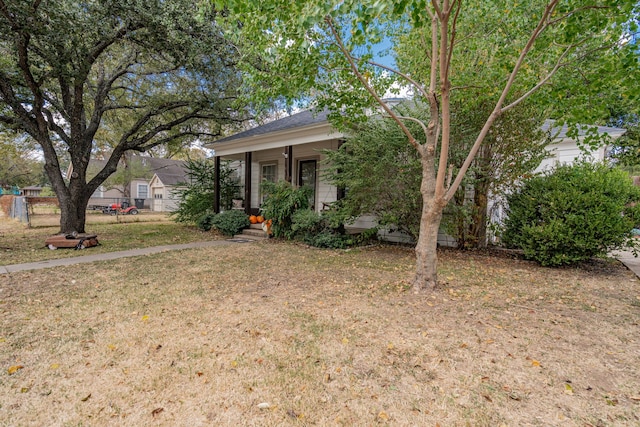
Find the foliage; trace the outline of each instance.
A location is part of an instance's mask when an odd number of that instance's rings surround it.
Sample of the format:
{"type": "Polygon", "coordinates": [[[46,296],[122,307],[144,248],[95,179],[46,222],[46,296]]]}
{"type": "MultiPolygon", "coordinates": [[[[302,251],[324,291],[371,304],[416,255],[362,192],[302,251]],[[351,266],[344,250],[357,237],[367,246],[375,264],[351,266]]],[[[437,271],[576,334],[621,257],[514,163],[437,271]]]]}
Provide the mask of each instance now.
{"type": "Polygon", "coordinates": [[[611,155],[620,165],[630,167],[640,165],[640,120],[636,118],[635,122],[627,124],[627,130],[624,135],[623,135],[614,142],[613,149],[611,155]]]}
{"type": "Polygon", "coordinates": [[[266,197],[261,207],[262,213],[265,218],[272,220],[272,232],[275,237],[284,237],[288,239],[292,239],[295,233],[292,229],[293,223],[293,216],[296,211],[309,209],[309,198],[311,194],[311,190],[306,187],[296,188],[286,181],[280,181],[276,183],[266,181],[262,183],[261,190],[266,197]]]}
{"type": "Polygon", "coordinates": [[[0,130],[0,164],[0,188],[21,187],[32,185],[41,185],[47,182],[43,169],[43,163],[35,158],[32,141],[14,132],[0,130]]]}
{"type": "MultiPolygon", "coordinates": [[[[149,167],[144,164],[140,156],[124,155],[121,160],[116,171],[105,180],[102,185],[107,190],[116,190],[122,193],[122,197],[127,198],[131,197],[130,191],[132,180],[140,178],[150,180],[153,175],[149,167]]],[[[95,163],[90,163],[87,169],[87,176],[90,177],[94,176],[100,171],[101,167],[97,167],[95,163]]]]}
{"type": "MultiPolygon", "coordinates": [[[[372,214],[378,218],[379,225],[395,228],[417,240],[420,228],[422,200],[420,195],[421,175],[421,164],[419,156],[415,149],[406,143],[406,137],[394,122],[376,116],[348,131],[345,143],[336,151],[327,149],[327,178],[336,186],[349,189],[339,205],[341,210],[348,216],[355,217],[359,215],[372,214]]],[[[535,112],[523,104],[502,115],[487,136],[485,144],[474,161],[465,181],[448,207],[442,227],[464,247],[475,247],[485,241],[478,234],[486,228],[486,215],[489,193],[498,194],[524,175],[532,172],[546,154],[545,146],[547,142],[543,136],[535,112]],[[464,195],[469,189],[474,195],[470,198],[464,195]]],[[[458,170],[490,107],[483,101],[459,101],[456,105],[457,114],[453,116],[451,134],[459,143],[452,147],[450,155],[454,173],[458,170]]],[[[428,108],[419,103],[398,106],[394,109],[403,116],[410,116],[426,122],[429,116],[428,108]]],[[[417,132],[419,125],[415,123],[406,124],[412,132],[417,132]]]]}
{"type": "MultiPolygon", "coordinates": [[[[170,214],[175,221],[185,223],[196,223],[204,214],[213,213],[215,198],[215,163],[209,159],[188,159],[186,165],[188,181],[174,191],[179,201],[178,208],[170,214]]],[[[220,171],[221,209],[227,210],[232,208],[232,199],[237,196],[238,186],[238,180],[227,162],[222,162],[220,171]]]]}
{"type": "Polygon", "coordinates": [[[55,194],[51,188],[50,186],[44,186],[41,191],[40,196],[45,197],[51,197],[55,196],[55,194]]]}
{"type": "Polygon", "coordinates": [[[242,210],[228,210],[215,215],[210,219],[210,224],[222,233],[229,236],[232,236],[240,232],[241,230],[250,226],[249,218],[242,210]]]}
{"type": "Polygon", "coordinates": [[[599,255],[605,255],[609,250],[626,246],[633,246],[632,231],[640,219],[640,188],[636,187],[624,172],[602,164],[592,164],[584,162],[572,166],[563,165],[543,175],[527,180],[519,191],[508,197],[508,212],[503,239],[506,245],[523,249],[526,257],[537,261],[544,265],[559,265],[575,263],[599,255]]]}
{"type": "Polygon", "coordinates": [[[344,228],[340,225],[336,226],[329,213],[318,213],[314,211],[305,209],[306,210],[298,210],[293,214],[292,221],[292,234],[298,239],[314,247],[336,249],[343,249],[357,243],[353,236],[345,235],[344,228]]]}
{"type": "Polygon", "coordinates": [[[77,1],[71,0],[25,2],[21,0],[3,0],[0,9],[0,52],[0,125],[31,135],[42,148],[47,176],[60,202],[61,212],[61,232],[84,231],[86,204],[93,193],[116,169],[121,157],[128,151],[145,152],[161,145],[186,143],[201,137],[220,135],[224,127],[236,122],[243,116],[233,108],[240,76],[235,65],[237,51],[225,38],[216,22],[219,17],[214,13],[206,15],[207,19],[197,19],[193,13],[193,2],[186,0],[77,1]],[[104,167],[89,179],[85,173],[92,154],[100,150],[110,152],[104,167]],[[73,173],[66,182],[60,168],[66,157],[72,163],[73,173]]]}
{"type": "Polygon", "coordinates": [[[229,16],[227,33],[245,37],[251,44],[238,40],[237,47],[260,66],[251,69],[243,90],[259,103],[281,96],[287,100],[297,100],[309,95],[317,106],[329,108],[333,113],[330,117],[339,126],[365,116],[373,105],[379,108],[397,124],[421,159],[421,230],[416,247],[416,275],[413,282],[416,290],[435,287],[437,281],[436,256],[437,234],[445,207],[455,196],[491,128],[499,117],[534,95],[542,94],[539,106],[550,107],[566,98],[585,111],[585,99],[597,100],[600,89],[624,83],[624,96],[636,97],[640,91],[622,76],[638,76],[637,46],[624,41],[637,29],[636,21],[640,8],[636,0],[533,0],[516,3],[503,0],[492,1],[350,0],[333,3],[319,0],[283,1],[211,0],[214,10],[224,10],[229,16]],[[452,138],[453,94],[474,88],[465,100],[483,97],[491,107],[455,175],[450,150],[459,142],[452,138]],[[396,114],[385,100],[389,93],[398,93],[400,85],[410,86],[413,96],[429,106],[429,122],[396,114]],[[397,56],[397,70],[373,62],[376,44],[392,36],[397,56]],[[418,133],[408,127],[409,122],[420,124],[418,133]],[[574,95],[588,91],[590,98],[574,95]],[[554,80],[556,74],[563,77],[561,83],[554,80]],[[552,83],[556,83],[563,89],[559,92],[552,83]],[[589,67],[601,72],[591,74],[589,67]]]}
{"type": "Polygon", "coordinates": [[[203,213],[196,221],[196,226],[200,229],[204,231],[210,231],[213,226],[213,220],[216,215],[215,213],[203,213]]]}
{"type": "MultiPolygon", "coordinates": [[[[419,155],[413,147],[406,143],[406,137],[392,121],[374,117],[349,131],[345,141],[338,150],[327,150],[323,153],[327,156],[326,178],[338,187],[347,189],[345,196],[336,207],[348,217],[370,214],[375,215],[380,226],[392,226],[418,240],[422,202],[420,194],[421,166],[419,155]]],[[[402,115],[412,114],[419,118],[429,114],[425,109],[398,107],[402,115]]],[[[418,124],[408,124],[412,129],[417,128],[418,124]]]]}

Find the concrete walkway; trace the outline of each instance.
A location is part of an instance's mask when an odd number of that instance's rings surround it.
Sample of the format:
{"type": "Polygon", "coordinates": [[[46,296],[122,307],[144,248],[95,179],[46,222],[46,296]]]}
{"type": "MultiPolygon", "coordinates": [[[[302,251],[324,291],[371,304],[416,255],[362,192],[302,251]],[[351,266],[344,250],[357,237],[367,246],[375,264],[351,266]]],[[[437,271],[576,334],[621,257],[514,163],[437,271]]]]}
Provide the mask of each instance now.
{"type": "Polygon", "coordinates": [[[640,278],[640,254],[638,257],[634,257],[633,253],[630,251],[615,251],[609,254],[612,257],[617,259],[621,262],[631,271],[638,277],[640,278]]]}
{"type": "Polygon", "coordinates": [[[29,263],[0,266],[0,274],[4,274],[23,271],[32,270],[94,262],[159,253],[167,251],[230,245],[240,243],[250,242],[250,240],[232,239],[228,240],[219,240],[198,242],[183,244],[159,246],[114,252],[103,253],[74,257],[41,261],[29,263]]]}

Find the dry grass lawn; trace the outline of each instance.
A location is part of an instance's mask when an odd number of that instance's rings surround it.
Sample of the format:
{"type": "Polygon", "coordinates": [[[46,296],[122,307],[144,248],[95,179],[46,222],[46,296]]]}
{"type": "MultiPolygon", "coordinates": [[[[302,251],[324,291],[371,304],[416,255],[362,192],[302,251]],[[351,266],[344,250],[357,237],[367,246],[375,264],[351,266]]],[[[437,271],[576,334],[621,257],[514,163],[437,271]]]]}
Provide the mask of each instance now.
{"type": "Polygon", "coordinates": [[[15,426],[40,425],[283,426],[639,426],[640,420],[640,289],[637,278],[616,262],[597,262],[579,269],[547,269],[528,262],[487,255],[442,251],[439,276],[446,282],[435,293],[415,296],[408,289],[414,262],[412,251],[392,246],[345,251],[326,251],[270,241],[254,244],[241,244],[0,276],[0,424],[15,426]]]}
{"type": "MultiPolygon", "coordinates": [[[[16,221],[11,221],[0,217],[0,265],[6,265],[80,256],[85,255],[154,246],[178,244],[224,238],[211,232],[204,232],[193,226],[188,226],[169,221],[165,215],[145,216],[145,221],[132,223],[99,223],[89,222],[86,228],[87,232],[97,234],[100,245],[84,250],[77,251],[72,249],[49,250],[44,243],[46,238],[59,232],[59,226],[39,227],[28,228],[16,221]]],[[[105,214],[104,218],[114,218],[105,214]]]]}

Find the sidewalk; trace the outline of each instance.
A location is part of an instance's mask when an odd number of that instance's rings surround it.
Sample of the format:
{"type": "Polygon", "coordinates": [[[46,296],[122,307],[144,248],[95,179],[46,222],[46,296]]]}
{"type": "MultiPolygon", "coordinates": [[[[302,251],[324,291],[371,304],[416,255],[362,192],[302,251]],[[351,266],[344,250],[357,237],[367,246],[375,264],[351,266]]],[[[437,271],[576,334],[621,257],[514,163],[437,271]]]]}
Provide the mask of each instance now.
{"type": "Polygon", "coordinates": [[[58,259],[41,261],[29,263],[0,266],[0,274],[6,274],[16,272],[48,268],[60,266],[64,266],[123,258],[152,254],[169,251],[196,248],[200,248],[231,245],[237,243],[241,243],[248,242],[248,240],[232,240],[219,240],[198,242],[183,244],[160,246],[105,253],[58,259]]]}
{"type": "Polygon", "coordinates": [[[631,271],[638,277],[640,278],[640,254],[638,257],[634,257],[633,253],[630,251],[615,251],[609,254],[612,257],[617,259],[621,262],[631,271]]]}

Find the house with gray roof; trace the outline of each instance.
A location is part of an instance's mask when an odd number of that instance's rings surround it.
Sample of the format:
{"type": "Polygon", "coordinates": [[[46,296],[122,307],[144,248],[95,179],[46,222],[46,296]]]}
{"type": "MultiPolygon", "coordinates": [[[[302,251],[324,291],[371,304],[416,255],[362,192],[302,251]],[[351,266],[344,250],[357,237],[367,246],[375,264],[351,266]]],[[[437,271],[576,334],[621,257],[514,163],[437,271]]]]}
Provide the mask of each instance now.
{"type": "Polygon", "coordinates": [[[187,171],[185,168],[185,162],[177,162],[163,168],[156,170],[149,183],[150,193],[151,198],[150,205],[151,210],[162,212],[173,211],[177,209],[179,201],[176,195],[176,190],[180,189],[188,181],[187,171]]]}
{"type": "MultiPolygon", "coordinates": [[[[215,152],[215,161],[219,169],[221,160],[233,160],[241,179],[243,199],[237,206],[243,206],[246,214],[258,214],[263,197],[260,191],[260,183],[266,180],[275,182],[281,180],[285,180],[297,186],[308,185],[313,191],[313,209],[320,211],[341,197],[341,190],[323,179],[323,169],[326,168],[324,150],[337,150],[345,136],[330,125],[327,118],[328,112],[304,111],[230,136],[206,145],[215,152]]],[[[578,134],[577,141],[569,137],[567,127],[555,126],[554,121],[546,121],[541,128],[550,133],[553,142],[548,146],[549,156],[540,166],[539,171],[561,163],[570,163],[585,155],[579,146],[579,141],[593,131],[594,127],[582,127],[578,134]]],[[[612,140],[624,134],[624,129],[604,127],[598,127],[594,130],[601,134],[607,134],[612,140]]],[[[587,156],[596,162],[605,158],[606,146],[587,152],[587,156]]],[[[368,228],[375,225],[375,217],[362,217],[353,225],[357,228],[368,228]]],[[[383,231],[381,237],[392,241],[406,241],[407,237],[383,231]]],[[[442,232],[438,242],[443,245],[455,245],[454,241],[442,232]]],[[[490,216],[499,219],[502,212],[490,212],[490,216]]],[[[497,209],[500,204],[490,203],[490,209],[497,209]]],[[[215,209],[219,213],[219,200],[215,209]]]]}
{"type": "Polygon", "coordinates": [[[232,161],[239,172],[242,191],[242,200],[236,205],[241,205],[248,214],[258,214],[263,197],[260,191],[260,183],[264,181],[276,181],[285,180],[297,186],[309,186],[313,193],[312,200],[313,208],[318,211],[340,198],[339,189],[322,179],[324,155],[321,150],[330,149],[334,150],[339,147],[343,135],[332,127],[327,118],[328,112],[307,110],[230,136],[205,145],[214,150],[217,168],[222,160],[232,161]]]}

